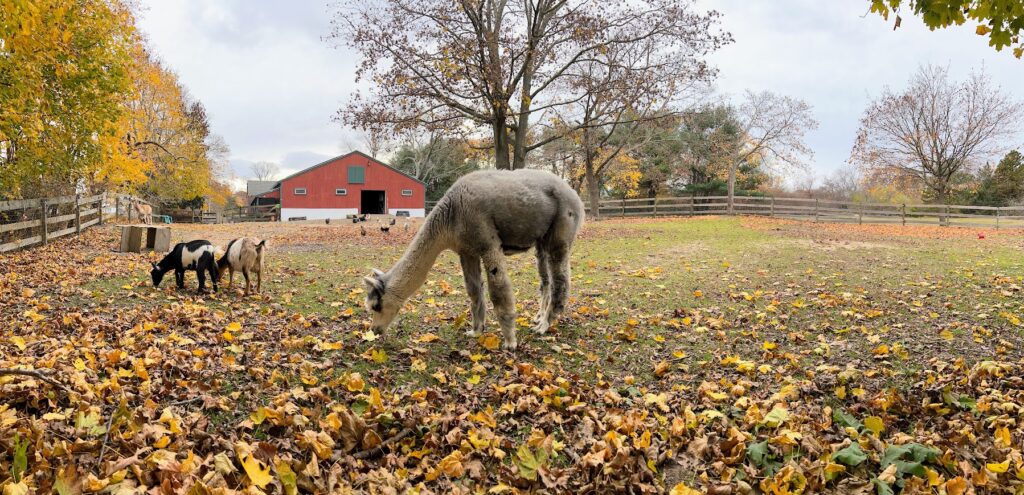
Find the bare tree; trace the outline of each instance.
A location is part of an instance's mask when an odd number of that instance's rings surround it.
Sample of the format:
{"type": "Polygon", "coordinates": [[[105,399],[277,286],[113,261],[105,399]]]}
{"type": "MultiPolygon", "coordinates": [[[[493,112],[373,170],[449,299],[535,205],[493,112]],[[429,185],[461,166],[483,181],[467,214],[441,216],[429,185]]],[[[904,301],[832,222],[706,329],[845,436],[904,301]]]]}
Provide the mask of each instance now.
{"type": "Polygon", "coordinates": [[[806,164],[805,160],[814,155],[804,142],[804,136],[808,131],[816,129],[818,124],[812,113],[810,105],[802,100],[765,91],[757,93],[747,90],[743,103],[738,108],[736,113],[744,139],[729,169],[728,184],[728,212],[733,213],[734,194],[737,171],[742,164],[755,162],[764,165],[768,168],[803,168],[806,164]]]}
{"type": "Polygon", "coordinates": [[[255,163],[251,166],[251,170],[254,180],[265,181],[273,180],[276,175],[280,172],[279,166],[273,162],[265,161],[260,161],[255,163]]]}
{"type": "Polygon", "coordinates": [[[854,199],[856,195],[864,190],[863,183],[863,179],[855,168],[848,167],[844,167],[834,171],[829,177],[825,179],[824,183],[820,190],[828,199],[847,201],[854,199]]]}
{"type": "Polygon", "coordinates": [[[951,191],[951,181],[958,172],[967,171],[986,159],[996,159],[1012,147],[1012,140],[1018,134],[1024,113],[1024,106],[990,82],[984,72],[974,72],[963,82],[951,81],[947,69],[930,65],[921,67],[911,80],[908,89],[898,93],[886,88],[880,96],[870,103],[861,119],[857,137],[850,160],[871,172],[918,180],[938,203],[945,203],[951,191]]]}
{"type": "Polygon", "coordinates": [[[372,81],[369,96],[357,95],[336,118],[360,129],[382,125],[392,130],[458,128],[469,125],[486,130],[491,137],[496,169],[524,168],[527,154],[545,143],[532,142],[531,124],[548,119],[551,113],[582,98],[580,91],[564,91],[563,80],[613,47],[658,39],[660,49],[700,65],[702,57],[731,39],[715,30],[719,14],[694,12],[694,0],[526,0],[519,2],[496,0],[361,0],[339,3],[332,37],[362,54],[356,77],[372,81]]]}

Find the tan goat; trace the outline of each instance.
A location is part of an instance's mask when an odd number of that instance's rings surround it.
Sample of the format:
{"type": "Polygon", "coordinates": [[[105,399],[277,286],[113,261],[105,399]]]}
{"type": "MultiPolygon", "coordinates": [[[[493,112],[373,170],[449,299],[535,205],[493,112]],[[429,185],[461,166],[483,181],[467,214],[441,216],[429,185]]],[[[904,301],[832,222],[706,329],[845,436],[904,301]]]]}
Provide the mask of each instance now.
{"type": "Polygon", "coordinates": [[[229,272],[228,288],[232,285],[235,271],[241,271],[245,279],[245,295],[250,295],[250,274],[256,274],[256,293],[261,292],[261,274],[263,269],[264,255],[267,240],[258,241],[252,238],[239,238],[231,241],[228,245],[225,253],[218,262],[219,277],[223,276],[225,272],[229,272]]]}
{"type": "Polygon", "coordinates": [[[138,201],[133,201],[133,205],[139,219],[142,223],[148,225],[152,223],[152,206],[143,203],[138,201]]]}

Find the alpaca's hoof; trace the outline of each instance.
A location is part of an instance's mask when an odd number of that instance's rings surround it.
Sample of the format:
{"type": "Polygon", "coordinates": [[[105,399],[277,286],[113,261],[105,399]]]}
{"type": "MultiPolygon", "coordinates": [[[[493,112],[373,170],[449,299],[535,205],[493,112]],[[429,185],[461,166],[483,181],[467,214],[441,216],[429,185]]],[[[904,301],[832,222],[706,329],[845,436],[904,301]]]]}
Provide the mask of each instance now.
{"type": "Polygon", "coordinates": [[[502,348],[508,351],[515,351],[518,346],[517,340],[513,338],[514,339],[507,339],[503,341],[502,348]]]}
{"type": "Polygon", "coordinates": [[[547,322],[542,320],[542,321],[535,323],[537,324],[533,327],[533,331],[538,334],[543,335],[549,330],[550,326],[547,322]]]}

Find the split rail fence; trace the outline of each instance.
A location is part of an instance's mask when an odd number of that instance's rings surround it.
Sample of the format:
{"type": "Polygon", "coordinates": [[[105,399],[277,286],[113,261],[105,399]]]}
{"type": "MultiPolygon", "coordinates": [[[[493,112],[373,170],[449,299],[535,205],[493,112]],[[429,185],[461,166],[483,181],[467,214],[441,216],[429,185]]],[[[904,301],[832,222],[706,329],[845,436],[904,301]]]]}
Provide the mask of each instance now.
{"type": "MultiPolygon", "coordinates": [[[[873,224],[928,225],[998,228],[1024,228],[1024,206],[999,207],[952,205],[866,203],[800,198],[751,197],[734,197],[732,215],[756,215],[822,222],[873,224]]],[[[728,196],[685,196],[672,197],[602,200],[599,205],[599,216],[603,218],[718,215],[730,215],[728,196]]],[[[588,204],[587,215],[593,216],[588,204]]]]}
{"type": "Polygon", "coordinates": [[[49,241],[72,234],[77,234],[91,226],[103,223],[103,206],[105,194],[88,196],[66,196],[52,198],[0,201],[0,253],[36,245],[46,245],[49,241]]]}

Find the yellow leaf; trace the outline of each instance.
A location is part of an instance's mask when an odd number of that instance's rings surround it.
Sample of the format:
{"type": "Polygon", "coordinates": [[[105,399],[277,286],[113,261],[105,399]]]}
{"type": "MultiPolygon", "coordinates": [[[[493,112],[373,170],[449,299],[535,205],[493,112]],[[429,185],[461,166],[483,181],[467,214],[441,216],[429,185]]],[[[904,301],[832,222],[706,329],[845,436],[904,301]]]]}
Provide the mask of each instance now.
{"type": "Polygon", "coordinates": [[[681,482],[673,487],[671,491],[670,490],[670,495],[702,495],[703,492],[692,488],[681,482]]]}
{"type": "Polygon", "coordinates": [[[1007,427],[1003,426],[996,429],[995,436],[996,444],[1002,447],[1010,447],[1012,439],[1009,431],[1007,427]]]}
{"type": "Polygon", "coordinates": [[[29,495],[29,488],[24,481],[20,481],[22,482],[9,484],[4,486],[2,494],[5,495],[29,495]]]}
{"type": "Polygon", "coordinates": [[[987,463],[986,468],[990,471],[997,474],[1005,473],[1009,468],[1010,463],[1010,459],[1006,459],[1006,460],[1000,463],[987,463]]]}
{"type": "Polygon", "coordinates": [[[478,337],[478,341],[480,345],[489,350],[496,350],[500,347],[501,341],[497,335],[493,333],[488,333],[482,335],[478,337]]]}
{"type": "Polygon", "coordinates": [[[270,467],[264,463],[256,459],[251,453],[242,458],[242,465],[252,485],[255,485],[261,489],[267,486],[273,479],[270,473],[270,467]]]}
{"type": "Polygon", "coordinates": [[[165,435],[160,438],[155,442],[154,442],[153,446],[158,449],[162,449],[166,447],[170,444],[170,438],[165,435]]]}
{"type": "Polygon", "coordinates": [[[227,331],[236,332],[240,331],[241,329],[241,324],[238,322],[231,322],[225,327],[227,331]]]}
{"type": "Polygon", "coordinates": [[[14,336],[10,337],[10,339],[12,343],[13,342],[18,349],[23,350],[27,349],[26,348],[26,343],[24,339],[22,337],[18,336],[14,336]]]}
{"type": "Polygon", "coordinates": [[[365,387],[365,383],[360,373],[352,373],[346,380],[346,385],[347,389],[351,392],[361,392],[365,387]]]}
{"type": "Polygon", "coordinates": [[[966,492],[967,486],[967,480],[959,475],[958,477],[948,480],[945,484],[945,490],[948,495],[962,495],[966,492]]]}
{"type": "Polygon", "coordinates": [[[671,368],[671,364],[666,361],[661,361],[655,366],[654,373],[659,378],[666,374],[671,368]]]}
{"type": "Polygon", "coordinates": [[[875,416],[870,416],[864,419],[864,423],[865,427],[871,431],[876,437],[885,429],[883,420],[879,417],[875,416]]]}
{"type": "Polygon", "coordinates": [[[837,398],[842,399],[841,400],[846,398],[846,390],[845,386],[837,386],[835,389],[835,393],[837,397],[837,398]]]}
{"type": "Polygon", "coordinates": [[[981,24],[983,25],[978,25],[976,28],[976,34],[978,35],[982,35],[982,36],[986,35],[991,31],[991,27],[981,24]]]}
{"type": "Polygon", "coordinates": [[[440,337],[432,333],[427,333],[419,336],[414,342],[421,343],[428,343],[433,342],[439,340],[440,337]]]}
{"type": "Polygon", "coordinates": [[[362,338],[364,341],[371,342],[376,340],[379,336],[376,334],[371,330],[368,330],[362,334],[362,338]]]}

